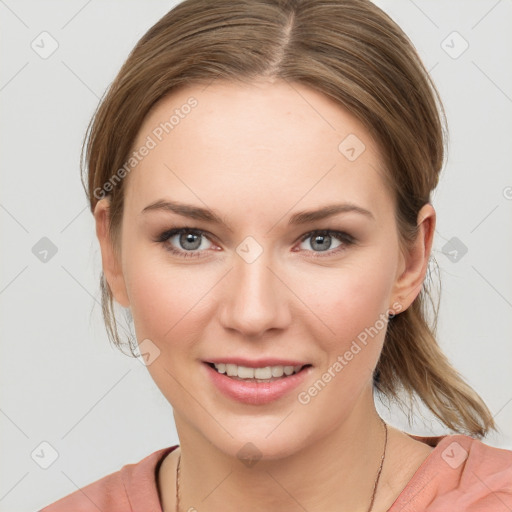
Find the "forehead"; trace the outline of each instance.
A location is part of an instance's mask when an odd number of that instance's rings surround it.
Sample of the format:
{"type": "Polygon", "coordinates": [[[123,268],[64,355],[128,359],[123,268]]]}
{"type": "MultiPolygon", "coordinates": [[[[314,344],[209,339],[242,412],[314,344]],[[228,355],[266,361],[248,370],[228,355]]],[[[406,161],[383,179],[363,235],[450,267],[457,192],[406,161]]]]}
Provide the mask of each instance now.
{"type": "Polygon", "coordinates": [[[150,202],[158,199],[175,198],[195,204],[203,203],[212,207],[228,204],[256,214],[269,209],[284,212],[300,200],[301,209],[331,202],[349,201],[368,207],[389,209],[391,198],[384,185],[382,160],[376,143],[372,140],[368,131],[355,117],[328,97],[300,84],[281,81],[243,84],[215,80],[210,86],[193,85],[174,92],[160,101],[146,117],[133,147],[136,152],[144,146],[149,148],[130,173],[126,193],[126,205],[141,210],[150,202]]]}

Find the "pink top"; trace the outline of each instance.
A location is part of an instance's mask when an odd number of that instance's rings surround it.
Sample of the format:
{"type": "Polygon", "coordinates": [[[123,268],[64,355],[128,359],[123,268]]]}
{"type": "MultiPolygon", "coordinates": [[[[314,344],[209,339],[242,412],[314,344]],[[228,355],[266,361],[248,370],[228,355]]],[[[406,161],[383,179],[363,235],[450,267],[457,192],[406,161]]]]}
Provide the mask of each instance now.
{"type": "MultiPolygon", "coordinates": [[[[512,451],[492,447],[465,435],[454,435],[434,437],[421,437],[408,434],[413,438],[435,447],[416,472],[387,512],[512,512],[512,451]]],[[[122,469],[104,477],[44,508],[40,512],[139,512],[162,512],[157,486],[157,471],[164,457],[179,446],[175,446],[158,450],[137,463],[125,465],[122,469]]]]}

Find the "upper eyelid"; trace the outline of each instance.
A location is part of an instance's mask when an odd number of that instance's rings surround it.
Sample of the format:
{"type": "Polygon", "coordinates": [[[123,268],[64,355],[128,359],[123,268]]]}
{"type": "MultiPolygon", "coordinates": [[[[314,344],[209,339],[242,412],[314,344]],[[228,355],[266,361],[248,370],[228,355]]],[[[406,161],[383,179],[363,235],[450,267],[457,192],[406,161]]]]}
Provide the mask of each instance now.
{"type": "Polygon", "coordinates": [[[195,234],[202,235],[212,241],[216,239],[215,235],[214,235],[208,231],[198,228],[181,227],[183,228],[175,228],[164,231],[161,236],[168,235],[167,239],[183,232],[186,233],[191,232],[195,234]]]}
{"type": "MultiPolygon", "coordinates": [[[[181,232],[192,232],[204,236],[210,240],[213,244],[216,237],[208,231],[200,228],[190,227],[185,226],[183,227],[172,228],[163,232],[158,238],[162,241],[168,241],[171,237],[175,236],[181,232]]],[[[355,242],[355,237],[343,230],[319,228],[320,229],[311,230],[301,235],[294,243],[301,242],[314,235],[320,233],[331,234],[337,239],[343,238],[348,239],[349,242],[355,242]],[[337,237],[336,235],[342,235],[337,237]]],[[[191,253],[195,251],[187,251],[191,253]]]]}
{"type": "Polygon", "coordinates": [[[323,234],[329,234],[327,235],[333,234],[334,236],[339,235],[352,240],[355,240],[355,237],[354,237],[347,232],[343,230],[329,229],[318,229],[307,232],[298,239],[301,241],[308,238],[313,235],[318,233],[323,234]]]}

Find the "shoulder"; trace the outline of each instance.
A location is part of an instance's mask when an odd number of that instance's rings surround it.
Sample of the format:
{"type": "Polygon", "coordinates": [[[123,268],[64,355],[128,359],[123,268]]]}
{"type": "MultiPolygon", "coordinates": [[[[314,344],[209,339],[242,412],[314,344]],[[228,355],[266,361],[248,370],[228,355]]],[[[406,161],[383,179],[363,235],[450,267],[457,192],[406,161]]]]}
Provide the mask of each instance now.
{"type": "Polygon", "coordinates": [[[494,511],[512,509],[512,451],[489,446],[477,439],[464,435],[451,435],[431,438],[412,437],[434,447],[434,449],[417,471],[388,512],[422,510],[430,512],[438,512],[457,509],[467,512],[494,511]]]}
{"type": "Polygon", "coordinates": [[[165,456],[175,449],[178,445],[158,450],[136,463],[125,465],[118,471],[110,474],[70,494],[43,508],[38,512],[96,512],[100,510],[104,512],[126,512],[132,510],[146,510],[150,512],[160,512],[161,508],[156,480],[156,471],[165,456]]]}

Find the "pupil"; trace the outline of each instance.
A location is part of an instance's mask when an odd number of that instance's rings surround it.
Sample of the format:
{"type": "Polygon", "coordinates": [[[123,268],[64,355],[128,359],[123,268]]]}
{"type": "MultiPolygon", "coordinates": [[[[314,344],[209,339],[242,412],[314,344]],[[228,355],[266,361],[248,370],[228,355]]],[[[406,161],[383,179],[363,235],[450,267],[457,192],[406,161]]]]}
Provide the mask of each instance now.
{"type": "Polygon", "coordinates": [[[190,233],[186,234],[180,236],[180,242],[184,248],[192,250],[193,249],[197,249],[200,245],[200,236],[196,234],[190,233]],[[192,246],[187,245],[187,244],[191,244],[192,246]]]}
{"type": "Polygon", "coordinates": [[[328,235],[317,235],[314,240],[313,245],[318,244],[317,247],[313,247],[319,249],[322,251],[328,249],[329,242],[331,237],[328,235]],[[323,241],[323,245],[322,243],[321,241],[323,241]]]}

